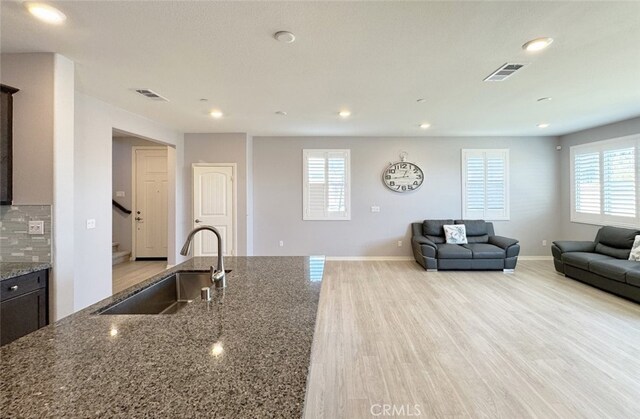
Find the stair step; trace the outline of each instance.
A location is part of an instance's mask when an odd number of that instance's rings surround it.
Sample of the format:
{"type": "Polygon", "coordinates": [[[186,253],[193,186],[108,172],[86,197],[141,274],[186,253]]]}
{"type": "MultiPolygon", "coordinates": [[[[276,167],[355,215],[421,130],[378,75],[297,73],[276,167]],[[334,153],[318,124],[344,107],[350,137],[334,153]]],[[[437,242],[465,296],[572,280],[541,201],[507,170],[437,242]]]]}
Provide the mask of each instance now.
{"type": "Polygon", "coordinates": [[[112,265],[114,265],[128,261],[129,261],[131,253],[130,251],[117,251],[112,253],[112,265]]]}
{"type": "Polygon", "coordinates": [[[116,252],[118,249],[119,243],[117,242],[112,242],[112,252],[116,252]]]}

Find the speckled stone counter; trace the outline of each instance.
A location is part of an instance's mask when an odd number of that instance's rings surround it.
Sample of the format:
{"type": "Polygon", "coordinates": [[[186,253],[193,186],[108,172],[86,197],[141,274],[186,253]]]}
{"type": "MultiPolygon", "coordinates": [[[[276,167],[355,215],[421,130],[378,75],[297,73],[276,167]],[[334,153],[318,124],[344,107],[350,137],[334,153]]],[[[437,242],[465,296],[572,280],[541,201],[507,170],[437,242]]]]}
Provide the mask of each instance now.
{"type": "Polygon", "coordinates": [[[0,280],[7,279],[26,274],[42,270],[51,268],[51,264],[42,262],[0,262],[0,280]]]}
{"type": "Polygon", "coordinates": [[[323,260],[303,257],[225,257],[225,267],[233,271],[227,275],[227,287],[223,293],[215,290],[211,303],[197,299],[175,314],[155,315],[98,315],[94,313],[137,292],[176,271],[206,271],[216,258],[195,258],[1,348],[0,369],[0,418],[29,417],[124,417],[128,418],[149,417],[180,418],[184,417],[249,418],[275,417],[294,418],[302,415],[314,328],[320,291],[323,260]]]}

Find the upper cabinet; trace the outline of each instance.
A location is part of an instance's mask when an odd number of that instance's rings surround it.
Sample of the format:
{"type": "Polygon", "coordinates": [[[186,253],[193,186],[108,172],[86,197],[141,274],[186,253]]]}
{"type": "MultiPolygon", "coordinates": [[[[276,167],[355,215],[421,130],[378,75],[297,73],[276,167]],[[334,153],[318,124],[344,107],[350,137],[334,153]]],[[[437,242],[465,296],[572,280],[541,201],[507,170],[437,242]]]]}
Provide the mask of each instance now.
{"type": "Polygon", "coordinates": [[[0,205],[11,205],[12,201],[12,177],[13,169],[12,165],[13,161],[12,145],[13,123],[13,96],[19,89],[0,84],[1,95],[0,104],[1,115],[0,118],[0,205]]]}

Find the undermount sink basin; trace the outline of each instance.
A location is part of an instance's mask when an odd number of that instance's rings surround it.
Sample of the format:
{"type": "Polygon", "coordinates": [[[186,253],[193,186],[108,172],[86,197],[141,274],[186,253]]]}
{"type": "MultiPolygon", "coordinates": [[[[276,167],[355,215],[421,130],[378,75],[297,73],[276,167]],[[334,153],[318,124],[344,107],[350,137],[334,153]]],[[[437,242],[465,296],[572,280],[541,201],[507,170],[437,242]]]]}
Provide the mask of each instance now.
{"type": "MultiPolygon", "coordinates": [[[[203,287],[210,287],[213,285],[211,281],[211,276],[209,272],[178,272],[152,285],[116,304],[109,307],[99,313],[101,315],[128,314],[172,314],[178,311],[193,300],[200,299],[200,292],[203,287]]],[[[226,274],[232,271],[226,270],[226,274]]]]}

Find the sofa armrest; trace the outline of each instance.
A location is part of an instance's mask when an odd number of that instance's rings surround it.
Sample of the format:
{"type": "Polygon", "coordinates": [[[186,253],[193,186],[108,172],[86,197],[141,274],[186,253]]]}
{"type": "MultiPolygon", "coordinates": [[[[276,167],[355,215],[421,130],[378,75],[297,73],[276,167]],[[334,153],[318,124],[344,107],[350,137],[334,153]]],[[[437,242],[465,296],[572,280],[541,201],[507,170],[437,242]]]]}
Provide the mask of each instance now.
{"type": "Polygon", "coordinates": [[[560,253],[571,252],[595,252],[595,243],[591,241],[554,241],[553,244],[559,249],[560,253]]]}
{"type": "Polygon", "coordinates": [[[434,248],[434,249],[437,247],[435,243],[427,238],[427,237],[420,235],[414,235],[411,240],[421,245],[428,245],[434,248]]]}
{"type": "Polygon", "coordinates": [[[506,250],[508,248],[518,243],[518,240],[501,236],[491,236],[487,239],[489,243],[499,247],[506,250]]]}
{"type": "Polygon", "coordinates": [[[424,236],[420,235],[414,235],[412,238],[412,246],[414,249],[414,253],[418,252],[424,257],[435,258],[437,247],[435,243],[424,236]]]}

